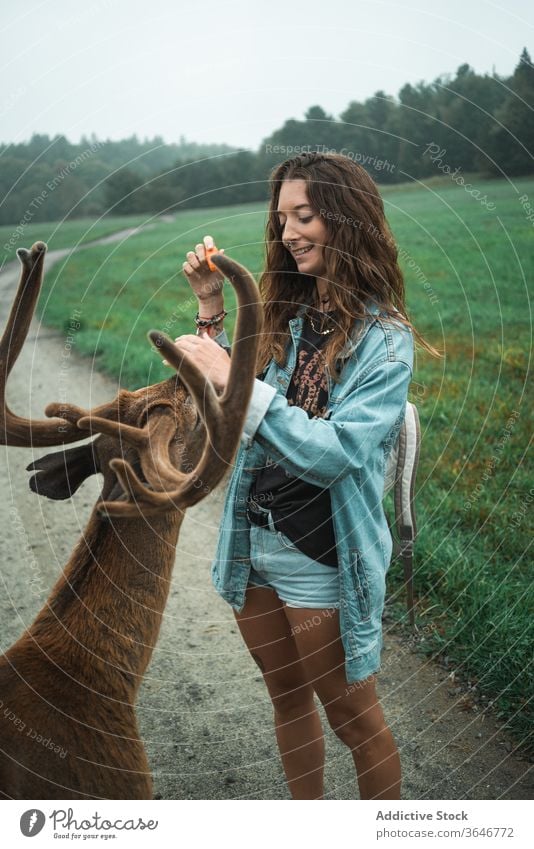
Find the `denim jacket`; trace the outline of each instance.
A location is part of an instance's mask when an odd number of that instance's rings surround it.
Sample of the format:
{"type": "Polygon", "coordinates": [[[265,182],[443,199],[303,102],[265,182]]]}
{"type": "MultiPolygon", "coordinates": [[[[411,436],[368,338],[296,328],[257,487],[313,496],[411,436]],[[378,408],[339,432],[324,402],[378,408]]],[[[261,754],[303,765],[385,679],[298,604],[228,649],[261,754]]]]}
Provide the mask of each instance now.
{"type": "MultiPolygon", "coordinates": [[[[348,684],[366,678],[380,668],[385,579],[392,555],[392,541],[383,507],[385,462],[397,438],[405,413],[408,390],[413,373],[413,333],[399,322],[386,320],[374,303],[368,303],[366,319],[355,321],[351,334],[338,359],[341,381],[334,383],[327,372],[329,399],[325,418],[309,417],[305,410],[288,404],[285,396],[295,366],[306,304],[301,305],[295,317],[289,321],[291,337],[286,365],[281,367],[271,359],[262,379],[256,378],[225,498],[215,557],[211,569],[215,590],[238,611],[242,611],[250,569],[250,526],[246,516],[246,500],[254,477],[269,455],[290,472],[310,483],[330,489],[333,522],[340,573],[340,627],[345,656],[345,670],[348,684]]],[[[214,339],[228,350],[229,343],[225,330],[214,339]]]]}

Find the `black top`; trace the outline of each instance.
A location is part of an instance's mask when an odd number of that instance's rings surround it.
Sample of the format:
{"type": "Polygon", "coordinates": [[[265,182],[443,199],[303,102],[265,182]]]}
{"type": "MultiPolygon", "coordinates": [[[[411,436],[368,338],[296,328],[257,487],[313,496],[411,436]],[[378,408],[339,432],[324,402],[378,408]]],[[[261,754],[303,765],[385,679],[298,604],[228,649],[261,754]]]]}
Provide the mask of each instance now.
{"type": "MultiPolygon", "coordinates": [[[[271,511],[276,528],[287,536],[306,555],[319,562],[334,567],[338,566],[329,489],[311,484],[285,470],[282,463],[278,463],[271,457],[267,457],[266,464],[258,473],[251,487],[249,495],[261,506],[271,511]]],[[[326,376],[322,367],[320,350],[330,335],[315,332],[308,317],[311,312],[314,326],[319,330],[335,325],[325,316],[335,316],[334,311],[324,314],[310,308],[306,311],[296,365],[286,395],[289,404],[298,406],[305,410],[309,417],[324,417],[328,399],[328,390],[326,376]]]]}

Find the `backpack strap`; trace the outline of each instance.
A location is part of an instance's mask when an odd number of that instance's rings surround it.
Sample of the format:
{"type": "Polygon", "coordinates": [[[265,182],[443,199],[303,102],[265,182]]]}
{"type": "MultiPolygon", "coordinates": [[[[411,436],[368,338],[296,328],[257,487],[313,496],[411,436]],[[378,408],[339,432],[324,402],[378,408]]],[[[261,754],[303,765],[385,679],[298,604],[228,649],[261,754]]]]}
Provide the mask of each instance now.
{"type": "Polygon", "coordinates": [[[419,459],[421,438],[418,411],[414,404],[407,402],[405,416],[400,429],[397,441],[389,455],[386,468],[384,495],[392,489],[395,513],[393,529],[387,514],[386,515],[393,541],[393,556],[400,559],[403,565],[405,586],[407,591],[407,608],[411,627],[415,628],[413,577],[413,551],[417,532],[414,495],[416,477],[419,459]]]}

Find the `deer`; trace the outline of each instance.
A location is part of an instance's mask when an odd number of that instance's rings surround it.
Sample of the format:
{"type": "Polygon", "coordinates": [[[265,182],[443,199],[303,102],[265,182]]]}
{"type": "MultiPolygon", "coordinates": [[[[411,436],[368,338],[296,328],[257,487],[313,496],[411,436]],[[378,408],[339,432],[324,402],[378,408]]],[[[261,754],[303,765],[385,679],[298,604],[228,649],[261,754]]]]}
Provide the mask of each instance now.
{"type": "Polygon", "coordinates": [[[254,383],[257,347],[263,320],[258,288],[247,269],[222,254],[210,258],[235,289],[238,303],[234,347],[227,386],[221,394],[199,368],[162,333],[151,329],[148,338],[175,372],[164,381],[132,391],[120,389],[114,400],[89,410],[65,403],[50,403],[45,409],[46,420],[26,419],[11,411],[6,402],[6,382],[26,339],[42,284],[46,244],[38,241],[30,248],[16,251],[22,266],[19,285],[0,345],[0,443],[18,448],[62,446],[95,436],[91,441],[40,457],[26,468],[35,474],[29,481],[32,492],[54,499],[68,499],[91,474],[103,474],[103,486],[84,531],[41,611],[20,638],[0,658],[0,799],[153,799],[153,780],[134,711],[137,695],[156,643],[169,590],[179,532],[186,509],[201,500],[219,484],[234,459],[254,383]]]}

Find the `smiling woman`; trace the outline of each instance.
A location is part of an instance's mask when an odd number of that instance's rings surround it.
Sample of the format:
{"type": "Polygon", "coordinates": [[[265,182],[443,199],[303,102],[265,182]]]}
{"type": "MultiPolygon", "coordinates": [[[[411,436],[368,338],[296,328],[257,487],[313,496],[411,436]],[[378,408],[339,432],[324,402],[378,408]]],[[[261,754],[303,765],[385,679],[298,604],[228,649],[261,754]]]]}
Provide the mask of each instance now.
{"type": "Polygon", "coordinates": [[[322,275],[325,270],[323,251],[327,234],[326,228],[320,217],[316,215],[308,201],[306,183],[303,179],[294,181],[284,181],[280,193],[277,215],[278,223],[282,231],[282,238],[298,265],[299,271],[312,275],[322,275]]]}
{"type": "Polygon", "coordinates": [[[313,299],[315,307],[328,296],[326,309],[336,312],[336,329],[324,349],[324,356],[333,381],[337,380],[335,362],[357,319],[363,321],[366,311],[363,301],[372,300],[390,318],[394,317],[410,328],[416,340],[435,357],[439,354],[413,327],[407,316],[403,277],[397,261],[398,249],[385,217],[383,201],[374,181],[362,166],[342,155],[309,153],[297,156],[280,164],[271,174],[271,198],[266,234],[267,259],[265,271],[259,282],[264,304],[265,325],[259,352],[259,363],[264,367],[273,356],[280,365],[289,339],[288,323],[300,303],[313,299]],[[313,246],[299,258],[295,249],[313,246]]]}
{"type": "MultiPolygon", "coordinates": [[[[292,798],[323,798],[324,742],[314,696],[322,701],[331,727],[352,752],[362,798],[396,799],[400,797],[400,761],[375,691],[375,674],[380,666],[385,577],[393,548],[382,505],[385,463],[402,426],[413,365],[413,329],[405,311],[403,279],[377,187],[362,167],[338,154],[310,154],[285,161],[273,171],[266,238],[267,263],[259,284],[264,310],[254,387],[227,492],[212,572],[215,588],[232,607],[243,639],[262,674],[274,708],[276,737],[292,798]]],[[[205,257],[214,240],[208,236],[188,254],[183,270],[199,299],[199,315],[206,323],[201,336],[181,336],[176,343],[178,350],[191,353],[221,389],[225,383],[231,349],[224,329],[223,279],[210,271],[205,257]]]]}

